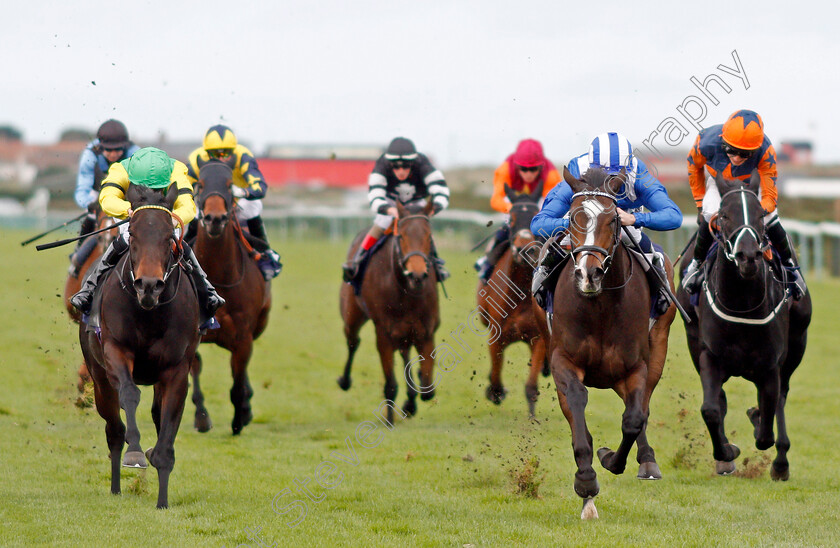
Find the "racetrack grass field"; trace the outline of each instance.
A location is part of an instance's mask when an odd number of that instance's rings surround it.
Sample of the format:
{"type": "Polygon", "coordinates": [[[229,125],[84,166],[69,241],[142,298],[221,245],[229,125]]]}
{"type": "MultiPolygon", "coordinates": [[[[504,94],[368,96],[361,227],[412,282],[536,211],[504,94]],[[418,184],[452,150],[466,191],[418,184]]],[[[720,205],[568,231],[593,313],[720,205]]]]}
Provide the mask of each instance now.
{"type": "MultiPolygon", "coordinates": [[[[369,420],[382,399],[383,380],[370,324],[364,328],[350,392],[341,392],[335,381],[347,356],[338,311],[340,268],[348,242],[273,240],[286,267],[273,284],[274,304],[268,330],[257,343],[250,367],[255,421],[238,438],[231,435],[230,375],[226,352],[203,345],[203,387],[215,429],[204,435],[192,429],[193,405],[189,400],[175,445],[176,463],[170,484],[170,509],[156,511],[157,475],[153,468],[143,471],[122,469],[122,496],[111,496],[104,423],[93,408],[78,409],[75,372],[81,359],[76,328],[69,321],[60,301],[69,248],[40,252],[18,245],[30,233],[2,232],[0,356],[0,545],[66,546],[127,544],[149,546],[313,545],[451,546],[474,545],[834,546],[839,544],[840,482],[836,473],[840,403],[836,350],[840,280],[811,281],[815,309],[805,361],[793,377],[787,412],[790,439],[791,481],[771,482],[767,468],[775,450],[757,452],[745,410],[756,403],[754,387],[737,378],[726,384],[729,406],[727,433],[742,450],[737,477],[715,477],[707,432],[700,416],[701,389],[685,345],[681,319],[674,322],[665,374],[653,398],[648,435],[665,478],[656,482],[636,480],[635,449],[624,475],[614,476],[595,464],[602,491],[596,499],[600,520],[580,521],[581,500],[572,491],[574,468],[569,429],[556,401],[552,380],[541,377],[536,423],[528,420],[524,395],[527,353],[524,343],[511,349],[504,376],[509,395],[499,408],[484,399],[489,363],[483,337],[465,329],[462,338],[472,349],[450,373],[436,369],[439,387],[434,401],[418,403],[418,415],[388,431],[381,426],[368,439],[383,433],[377,448],[363,448],[354,436],[358,425],[369,420]],[[299,516],[297,508],[282,516],[272,510],[272,499],[285,489],[291,490],[278,507],[306,498],[294,490],[305,480],[318,503],[307,501],[307,515],[292,529],[286,524],[299,516]],[[316,469],[326,459],[335,464],[318,470],[330,481],[341,482],[328,491],[315,484],[316,469]],[[346,438],[353,444],[357,465],[341,461],[332,451],[348,454],[346,438]],[[516,493],[514,476],[538,497],[516,493]],[[260,529],[258,542],[246,530],[260,529]]],[[[443,342],[475,306],[474,254],[441,244],[441,252],[452,272],[436,344],[443,342]]],[[[590,390],[587,418],[596,446],[618,446],[623,405],[612,392],[590,390]]],[[[144,388],[138,415],[144,450],[155,440],[150,414],[151,388],[144,388]]],[[[405,383],[400,379],[398,405],[404,402],[405,383]]]]}

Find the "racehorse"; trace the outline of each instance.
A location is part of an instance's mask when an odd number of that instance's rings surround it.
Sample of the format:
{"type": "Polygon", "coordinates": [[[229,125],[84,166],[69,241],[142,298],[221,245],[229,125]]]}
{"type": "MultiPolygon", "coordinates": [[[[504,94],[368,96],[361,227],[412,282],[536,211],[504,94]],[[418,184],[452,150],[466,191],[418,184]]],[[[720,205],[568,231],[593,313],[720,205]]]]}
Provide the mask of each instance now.
{"type": "MultiPolygon", "coordinates": [[[[243,237],[234,211],[235,205],[231,191],[232,171],[227,164],[211,161],[200,168],[199,180],[195,187],[199,212],[199,226],[194,247],[196,257],[213,285],[226,302],[215,314],[221,328],[208,330],[202,337],[201,342],[212,342],[229,351],[233,382],[230,395],[235,411],[232,423],[233,434],[239,434],[252,418],[250,399],[253,393],[247,374],[247,367],[252,354],[254,340],[260,336],[266,328],[271,304],[270,282],[265,281],[257,263],[249,255],[250,247],[243,237]]],[[[213,424],[204,405],[204,397],[198,381],[203,362],[197,351],[191,370],[193,381],[193,402],[196,406],[194,427],[200,432],[208,432],[213,424]]]]}
{"type": "MultiPolygon", "coordinates": [[[[64,304],[72,321],[78,324],[81,320],[81,313],[71,304],[69,299],[80,290],[85,274],[95,262],[105,251],[112,241],[118,234],[118,229],[114,228],[88,237],[94,238],[95,244],[88,257],[78,270],[79,274],[75,276],[69,273],[65,282],[64,295],[64,304]]],[[[78,370],[78,379],[77,387],[80,393],[84,392],[84,385],[91,380],[87,367],[83,361],[78,370]]],[[[103,213],[100,207],[96,207],[97,212],[96,231],[114,224],[114,219],[103,213]]]]}
{"type": "MultiPolygon", "coordinates": [[[[374,322],[377,346],[385,379],[384,394],[386,399],[393,402],[397,394],[397,383],[394,371],[394,352],[398,350],[403,360],[408,398],[401,409],[408,416],[413,416],[417,411],[416,398],[418,391],[423,402],[434,398],[433,372],[434,368],[434,334],[440,323],[436,272],[432,262],[432,230],[430,216],[434,205],[429,200],[422,209],[405,207],[397,201],[398,215],[393,236],[384,244],[381,251],[372,255],[365,271],[360,293],[357,297],[351,284],[342,284],[340,292],[340,308],[348,350],[348,356],[342,376],[338,378],[338,384],[344,391],[351,387],[351,369],[354,355],[360,343],[359,331],[368,318],[374,322]],[[412,345],[416,350],[420,361],[418,385],[410,369],[409,355],[412,345]]],[[[364,235],[363,231],[356,237],[348,252],[348,258],[352,258],[364,235]]],[[[393,407],[387,406],[388,420],[393,425],[393,407]]]]}
{"type": "MultiPolygon", "coordinates": [[[[592,466],[593,448],[591,435],[586,425],[587,387],[613,389],[626,404],[621,423],[622,439],[616,452],[604,447],[596,451],[602,466],[614,474],[623,473],[630,450],[635,442],[638,447],[637,460],[640,466],[637,477],[641,479],[661,479],[661,473],[646,437],[650,397],[661,376],[666,356],[668,334],[677,308],[672,304],[650,329],[649,316],[651,301],[649,285],[639,261],[633,257],[622,240],[622,231],[616,205],[616,197],[623,187],[626,174],[610,175],[599,169],[589,169],[580,181],[564,168],[564,178],[575,193],[571,204],[569,233],[572,257],[563,266],[555,288],[548,346],[548,354],[561,408],[572,430],[572,443],[577,468],[574,485],[575,491],[584,500],[581,519],[598,518],[593,498],[600,492],[596,474],[592,466]]],[[[672,287],[673,270],[666,256],[666,271],[672,287]]]]}
{"type": "MultiPolygon", "coordinates": [[[[714,258],[706,261],[706,277],[696,306],[691,306],[689,295],[681,288],[676,295],[693,320],[685,325],[689,350],[703,387],[702,416],[710,433],[717,473],[723,475],[736,471],[734,460],[740,453],[739,448],[728,441],[724,427],[727,405],[723,384],[733,376],[743,377],[756,385],[759,405],[746,411],[754,427],[755,446],[761,451],[775,445],[777,454],[770,471],[773,480],[789,479],[787,453],[791,444],[786,431],[785,408],[791,376],[804,355],[811,314],[811,299],[807,291],[799,301],[794,301],[784,287],[784,270],[765,261],[766,238],[763,218],[765,212],[756,193],[761,178],[755,171],[746,187],[739,180],[726,180],[717,175],[716,182],[722,196],[719,211],[709,222],[718,244],[714,258]],[[774,441],[773,420],[775,416],[779,431],[774,441]]],[[[680,271],[684,272],[693,254],[693,248],[687,252],[680,271]]]]}
{"type": "Polygon", "coordinates": [[[165,197],[148,188],[130,185],[126,196],[133,210],[129,227],[129,249],[101,285],[100,334],[80,324],[80,341],[84,357],[93,379],[96,409],[106,422],[105,428],[111,463],[111,493],[120,494],[120,462],[123,445],[128,442],[128,449],[122,462],[123,466],[146,468],[147,459],[158,471],[159,487],[157,508],[168,508],[168,481],[175,462],[174,443],[184,408],[188,385],[189,368],[199,341],[199,311],[196,293],[180,264],[182,247],[173,235],[173,216],[171,209],[178,195],[174,184],[165,197]],[[156,445],[144,454],[135,417],[141,394],[136,384],[154,385],[154,397],[151,410],[157,433],[156,445]],[[128,425],[127,430],[120,417],[120,408],[124,409],[128,425]]]}
{"type": "Polygon", "coordinates": [[[546,356],[545,341],[541,336],[530,294],[531,279],[536,259],[536,247],[534,235],[530,232],[530,222],[539,209],[538,201],[542,195],[543,181],[532,193],[516,194],[507,184],[504,191],[511,202],[509,241],[502,245],[507,246],[487,283],[479,282],[477,290],[477,304],[489,315],[490,319],[481,314],[481,320],[488,328],[491,322],[499,327],[499,334],[488,340],[491,362],[490,383],[486,390],[486,397],[495,404],[500,404],[508,392],[503,385],[501,377],[505,347],[518,341],[527,342],[531,348],[531,357],[525,391],[530,417],[535,415],[535,404],[539,393],[537,384],[539,373],[543,368],[546,356]]]}

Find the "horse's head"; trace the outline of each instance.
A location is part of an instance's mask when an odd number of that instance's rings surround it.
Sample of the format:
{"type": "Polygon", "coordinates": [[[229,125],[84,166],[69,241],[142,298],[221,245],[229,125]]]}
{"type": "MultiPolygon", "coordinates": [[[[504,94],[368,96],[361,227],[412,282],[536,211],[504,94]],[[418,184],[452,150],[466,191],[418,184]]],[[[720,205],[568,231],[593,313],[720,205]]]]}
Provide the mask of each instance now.
{"type": "Polygon", "coordinates": [[[398,217],[396,235],[397,241],[396,245],[399,265],[411,288],[416,290],[428,276],[431,269],[431,260],[432,232],[430,218],[434,205],[430,199],[422,209],[403,205],[397,201],[398,217]]]}
{"type": "Polygon", "coordinates": [[[765,212],[756,193],[760,182],[760,175],[755,170],[747,183],[737,180],[726,180],[718,173],[716,183],[721,195],[721,203],[718,213],[710,220],[710,224],[723,249],[726,258],[735,263],[741,276],[746,279],[755,278],[759,272],[765,240],[765,228],[763,219],[765,212]]]}
{"type": "Polygon", "coordinates": [[[140,306],[148,311],[156,307],[165,288],[167,279],[177,265],[177,259],[172,252],[180,247],[173,233],[173,215],[171,211],[178,194],[177,185],[172,185],[166,195],[145,187],[131,184],[126,195],[133,211],[129,225],[129,251],[128,260],[133,288],[135,289],[140,306]]]}
{"type": "Polygon", "coordinates": [[[193,189],[196,196],[196,204],[200,212],[200,222],[210,238],[217,238],[222,235],[231,216],[234,203],[231,188],[233,183],[232,170],[228,164],[216,161],[211,161],[200,167],[199,180],[193,189]]]}
{"type": "Polygon", "coordinates": [[[622,189],[627,175],[624,170],[616,175],[611,175],[601,169],[590,168],[581,179],[576,179],[564,166],[564,179],[574,192],[569,213],[570,220],[569,233],[574,261],[574,273],[577,289],[585,296],[596,296],[601,293],[603,279],[611,264],[620,240],[620,225],[615,198],[622,189]]]}
{"type": "Polygon", "coordinates": [[[544,181],[541,181],[531,194],[525,193],[517,194],[506,183],[505,192],[512,205],[509,213],[510,217],[510,243],[513,261],[518,264],[528,263],[533,265],[536,261],[536,257],[529,257],[528,262],[520,252],[524,249],[526,254],[530,254],[537,246],[530,245],[536,240],[530,229],[530,222],[539,210],[538,202],[542,195],[544,181]]]}

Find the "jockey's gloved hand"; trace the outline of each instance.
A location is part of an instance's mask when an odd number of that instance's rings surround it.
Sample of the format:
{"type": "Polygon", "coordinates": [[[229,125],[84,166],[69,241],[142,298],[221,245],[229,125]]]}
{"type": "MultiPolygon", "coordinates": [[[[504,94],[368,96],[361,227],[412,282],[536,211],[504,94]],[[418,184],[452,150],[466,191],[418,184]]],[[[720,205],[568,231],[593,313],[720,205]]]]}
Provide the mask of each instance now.
{"type": "Polygon", "coordinates": [[[437,214],[444,209],[443,205],[440,204],[434,201],[433,206],[433,215],[437,214]]]}
{"type": "Polygon", "coordinates": [[[88,213],[96,215],[98,208],[99,205],[97,200],[93,201],[87,205],[87,209],[88,213]]]}
{"type": "Polygon", "coordinates": [[[234,185],[233,185],[231,190],[232,194],[235,198],[246,198],[250,195],[247,189],[234,185]]]}

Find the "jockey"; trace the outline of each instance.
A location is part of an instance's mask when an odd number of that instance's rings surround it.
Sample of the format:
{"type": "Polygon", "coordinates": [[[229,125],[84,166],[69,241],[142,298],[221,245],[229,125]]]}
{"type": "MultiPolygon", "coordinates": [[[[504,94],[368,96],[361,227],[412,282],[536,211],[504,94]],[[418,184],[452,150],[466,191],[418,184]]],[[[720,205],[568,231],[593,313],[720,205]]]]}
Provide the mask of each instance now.
{"type": "Polygon", "coordinates": [[[777,174],[775,149],[764,132],[763,122],[758,114],[750,110],[739,110],[732,114],[724,124],[711,126],[701,131],[687,157],[687,163],[690,187],[698,209],[698,228],[693,258],[683,276],[682,285],[690,295],[700,290],[702,266],[713,240],[708,224],[709,219],[719,210],[721,197],[713,177],[719,173],[727,179],[748,180],[753,170],[757,170],[760,177],[760,188],[756,189],[766,214],[764,218],[767,233],[783,264],[794,277],[792,292],[794,299],[800,299],[807,288],[795,261],[788,236],[778,217],[776,180],[777,174]],[[710,177],[706,178],[704,169],[709,171],[710,177]]]}
{"type": "MultiPolygon", "coordinates": [[[[642,160],[633,155],[631,143],[622,134],[611,132],[599,135],[592,141],[589,152],[569,161],[568,169],[574,177],[579,178],[590,168],[601,168],[611,174],[618,174],[623,168],[628,176],[623,191],[617,195],[617,211],[622,225],[627,227],[644,252],[653,256],[652,263],[665,280],[664,259],[654,250],[651,240],[641,229],[646,228],[659,231],[675,230],[681,226],[682,214],[677,205],[672,201],[663,185],[650,173],[642,160]],[[650,211],[643,212],[643,207],[650,211]]],[[[562,180],[547,196],[541,210],[532,220],[531,229],[535,236],[547,239],[566,230],[570,222],[567,216],[574,194],[571,187],[562,180]]],[[[551,271],[564,257],[552,252],[555,248],[551,246],[534,274],[532,292],[541,306],[545,301],[545,290],[543,286],[551,271]]],[[[651,288],[654,316],[662,315],[669,306],[668,292],[655,273],[648,270],[647,275],[651,288]]],[[[568,233],[561,244],[569,241],[568,233]]]]}
{"type": "MultiPolygon", "coordinates": [[[[79,236],[84,236],[95,229],[96,221],[96,206],[99,194],[100,184],[111,164],[129,157],[140,148],[129,140],[126,127],[122,122],[112,119],[102,123],[97,132],[97,137],[88,144],[81,154],[74,197],[78,206],[83,209],[88,209],[88,215],[82,219],[79,236]]],[[[71,256],[68,274],[73,277],[78,277],[80,268],[88,258],[96,245],[96,241],[83,238],[78,241],[74,252],[71,256]]]]}
{"type": "MultiPolygon", "coordinates": [[[[279,255],[270,248],[260,214],[263,208],[262,198],[266,195],[267,185],[252,153],[247,147],[237,143],[237,139],[231,129],[223,125],[214,125],[206,132],[202,146],[189,153],[187,176],[192,184],[198,181],[200,168],[209,161],[220,161],[232,167],[234,185],[231,189],[234,197],[238,199],[236,205],[236,213],[238,221],[246,223],[250,234],[245,236],[250,245],[263,256],[258,263],[265,279],[270,280],[277,276],[282,269],[279,255]]],[[[193,224],[187,236],[193,236],[197,228],[193,224]]]]}
{"type": "MultiPolygon", "coordinates": [[[[150,147],[138,150],[132,157],[113,164],[102,184],[102,189],[99,194],[99,204],[105,213],[121,220],[132,215],[131,203],[124,199],[130,183],[158,190],[164,193],[175,184],[179,195],[174,203],[172,213],[180,218],[185,225],[195,217],[196,211],[191,184],[187,177],[187,169],[184,164],[171,158],[164,152],[156,148],[150,147]]],[[[81,290],[69,300],[77,309],[86,314],[90,312],[95,288],[129,247],[129,224],[122,224],[120,228],[120,236],[114,240],[97,263],[95,269],[85,278],[81,290]]],[[[201,268],[193,252],[186,242],[182,242],[185,257],[191,267],[191,275],[198,291],[202,316],[210,320],[217,309],[226,302],[218,295],[201,268]]],[[[175,226],[176,234],[182,229],[175,226]]]]}
{"type": "Polygon", "coordinates": [[[474,267],[479,273],[479,278],[486,283],[499,259],[506,249],[502,244],[508,240],[509,236],[508,214],[511,208],[511,203],[505,192],[505,184],[517,193],[531,194],[542,181],[542,200],[552,190],[561,179],[560,174],[552,163],[545,157],[541,143],[533,139],[524,139],[519,143],[515,152],[507,157],[505,161],[495,170],[493,194],[490,201],[491,208],[506,215],[504,224],[496,233],[494,238],[488,246],[485,255],[477,260],[474,267]]]}
{"type": "MultiPolygon", "coordinates": [[[[385,153],[379,157],[369,178],[369,193],[370,207],[376,214],[373,226],[366,235],[352,260],[342,266],[344,273],[344,281],[348,282],[354,279],[358,272],[359,266],[370,250],[386,231],[397,216],[396,202],[406,203],[431,197],[435,215],[447,207],[449,203],[449,191],[441,171],[435,168],[424,154],[418,153],[413,142],[403,137],[397,137],[391,141],[385,153]]],[[[432,256],[440,282],[449,277],[449,273],[442,267],[443,261],[438,258],[433,243],[432,248],[432,256]]]]}

